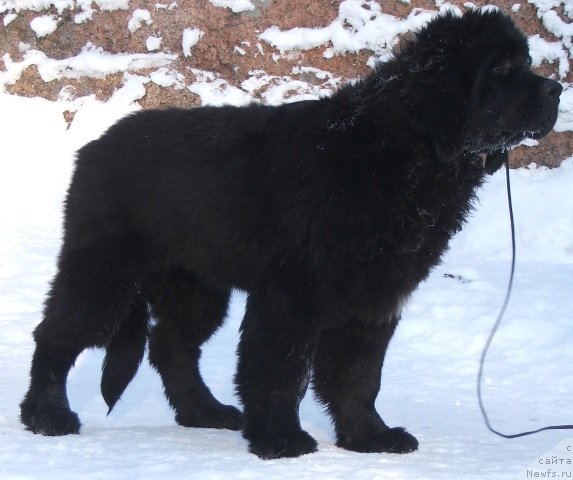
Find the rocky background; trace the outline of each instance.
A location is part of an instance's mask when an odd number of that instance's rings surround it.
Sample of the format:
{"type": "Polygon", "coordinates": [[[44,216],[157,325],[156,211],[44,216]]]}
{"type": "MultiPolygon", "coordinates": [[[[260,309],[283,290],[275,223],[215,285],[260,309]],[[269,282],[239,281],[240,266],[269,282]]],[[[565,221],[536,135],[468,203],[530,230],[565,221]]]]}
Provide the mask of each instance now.
{"type": "MultiPolygon", "coordinates": [[[[391,41],[381,45],[360,44],[352,50],[337,48],[333,39],[323,41],[313,39],[309,28],[323,29],[337,20],[350,30],[359,28],[343,15],[348,2],[360,3],[362,12],[372,11],[372,16],[361,20],[364,24],[385,14],[402,19],[426,10],[435,12],[444,7],[444,2],[424,0],[391,0],[385,1],[329,0],[181,0],[171,3],[143,0],[0,0],[0,88],[9,93],[24,96],[40,96],[50,100],[72,99],[92,95],[103,101],[108,100],[129,78],[138,77],[145,89],[139,101],[142,108],[160,108],[170,106],[197,106],[207,102],[206,86],[272,103],[329,91],[342,82],[367,73],[374,59],[381,57],[391,49],[391,41]],[[291,49],[279,44],[277,49],[266,33],[274,25],[282,32],[300,27],[300,41],[291,49]],[[120,67],[98,69],[96,63],[110,57],[127,62],[120,67]],[[57,66],[56,73],[48,74],[45,70],[48,61],[57,66]],[[92,62],[81,52],[96,52],[92,62]],[[124,54],[141,54],[138,58],[124,54]]],[[[528,36],[538,35],[552,46],[552,52],[539,61],[536,70],[567,85],[573,82],[572,59],[573,7],[566,2],[537,0],[527,3],[497,0],[491,3],[479,1],[471,4],[455,0],[452,4],[461,9],[494,4],[511,15],[528,36]]],[[[573,154],[573,130],[553,132],[537,146],[519,146],[512,154],[513,165],[541,164],[554,167],[573,154]]],[[[66,112],[68,123],[73,121],[74,111],[66,112]]]]}

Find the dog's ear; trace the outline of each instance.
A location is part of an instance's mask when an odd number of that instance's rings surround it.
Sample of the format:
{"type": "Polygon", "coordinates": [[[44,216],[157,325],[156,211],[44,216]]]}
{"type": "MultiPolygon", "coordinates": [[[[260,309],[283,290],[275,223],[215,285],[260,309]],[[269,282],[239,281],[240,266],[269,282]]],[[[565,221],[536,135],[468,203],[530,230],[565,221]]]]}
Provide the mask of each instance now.
{"type": "Polygon", "coordinates": [[[407,103],[411,100],[408,110],[414,129],[431,139],[438,159],[444,162],[454,161],[462,154],[466,144],[465,136],[470,116],[466,66],[467,61],[461,53],[463,34],[459,17],[452,12],[438,16],[424,28],[415,32],[414,36],[407,36],[400,40],[395,55],[407,81],[403,81],[402,97],[407,103]]]}
{"type": "MultiPolygon", "coordinates": [[[[439,160],[443,162],[452,162],[462,154],[464,147],[464,139],[463,132],[465,125],[465,112],[449,110],[451,112],[443,112],[437,115],[435,121],[436,129],[433,139],[434,149],[439,160]]],[[[458,102],[457,105],[444,104],[446,110],[453,107],[454,110],[458,108],[463,98],[459,98],[456,100],[449,100],[454,102],[458,102]]],[[[445,102],[449,101],[444,99],[445,102]]]]}
{"type": "Polygon", "coordinates": [[[460,76],[451,66],[441,64],[438,68],[426,68],[422,76],[418,75],[417,85],[413,86],[418,92],[417,105],[414,112],[415,122],[421,131],[432,139],[435,151],[439,160],[443,162],[452,162],[462,154],[465,142],[464,134],[469,116],[467,98],[464,93],[460,76]]]}

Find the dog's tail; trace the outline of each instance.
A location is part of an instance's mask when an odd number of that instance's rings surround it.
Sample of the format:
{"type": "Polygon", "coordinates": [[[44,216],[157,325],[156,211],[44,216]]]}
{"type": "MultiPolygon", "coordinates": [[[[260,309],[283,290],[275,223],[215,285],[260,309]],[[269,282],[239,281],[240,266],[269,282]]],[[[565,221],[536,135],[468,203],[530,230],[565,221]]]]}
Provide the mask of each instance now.
{"type": "Polygon", "coordinates": [[[106,355],[102,368],[101,393],[109,409],[108,414],[112,411],[115,405],[135,375],[142,361],[149,333],[148,327],[149,315],[146,303],[139,298],[132,306],[129,317],[121,326],[106,348],[106,355]]]}

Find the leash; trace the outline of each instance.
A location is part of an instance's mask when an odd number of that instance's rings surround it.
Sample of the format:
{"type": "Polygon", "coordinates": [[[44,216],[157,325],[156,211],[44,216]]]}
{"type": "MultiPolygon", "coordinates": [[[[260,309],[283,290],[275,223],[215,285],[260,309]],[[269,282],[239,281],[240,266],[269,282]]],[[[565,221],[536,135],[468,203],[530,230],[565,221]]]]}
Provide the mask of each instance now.
{"type": "Polygon", "coordinates": [[[509,161],[507,158],[505,162],[507,195],[511,230],[512,252],[512,256],[510,276],[505,298],[499,314],[491,330],[484,347],[481,355],[477,380],[477,392],[479,407],[486,425],[489,431],[501,437],[509,439],[521,437],[534,434],[548,430],[558,430],[573,429],[573,425],[553,425],[547,426],[534,430],[511,434],[505,434],[493,428],[485,409],[482,396],[482,380],[484,365],[488,351],[499,327],[508,305],[512,290],[514,277],[516,252],[515,228],[510,183],[510,176],[509,161]]]}

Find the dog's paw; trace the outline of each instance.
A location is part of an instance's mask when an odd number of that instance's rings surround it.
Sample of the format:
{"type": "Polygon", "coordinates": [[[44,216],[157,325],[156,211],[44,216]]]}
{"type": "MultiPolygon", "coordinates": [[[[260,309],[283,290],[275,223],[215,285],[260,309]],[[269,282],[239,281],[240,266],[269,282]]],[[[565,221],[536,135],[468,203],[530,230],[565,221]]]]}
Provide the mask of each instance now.
{"type": "Polygon", "coordinates": [[[187,413],[177,413],[175,417],[177,424],[187,427],[212,428],[221,429],[240,430],[243,426],[243,413],[233,406],[221,405],[213,408],[205,408],[187,413]]]}
{"type": "Polygon", "coordinates": [[[403,428],[399,427],[395,427],[384,430],[360,439],[351,439],[345,438],[338,440],[337,446],[350,450],[365,453],[379,452],[394,453],[400,454],[414,452],[418,447],[418,443],[417,439],[403,428]]]}
{"type": "Polygon", "coordinates": [[[72,434],[78,434],[81,426],[78,415],[74,412],[68,409],[60,409],[35,412],[30,412],[22,408],[21,421],[29,430],[36,434],[40,434],[48,436],[58,436],[72,434]]]}
{"type": "Polygon", "coordinates": [[[262,459],[272,459],[292,457],[297,457],[309,453],[313,453],[317,451],[317,442],[306,432],[302,430],[298,430],[287,434],[281,434],[274,436],[262,437],[251,440],[249,447],[250,452],[255,454],[262,459]]]}

